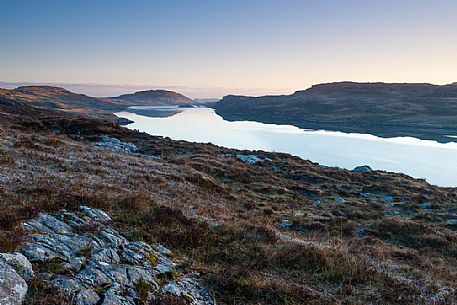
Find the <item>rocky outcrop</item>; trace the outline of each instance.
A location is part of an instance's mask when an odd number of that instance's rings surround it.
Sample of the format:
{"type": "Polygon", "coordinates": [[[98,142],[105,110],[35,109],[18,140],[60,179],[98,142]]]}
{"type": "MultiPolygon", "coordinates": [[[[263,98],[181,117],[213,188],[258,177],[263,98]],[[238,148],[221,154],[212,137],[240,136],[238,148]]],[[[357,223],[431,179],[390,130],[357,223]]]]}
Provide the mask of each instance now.
{"type": "Polygon", "coordinates": [[[248,155],[242,154],[237,154],[237,159],[243,162],[253,165],[259,163],[257,162],[261,162],[266,161],[271,162],[272,160],[268,158],[263,159],[256,155],[251,155],[253,154],[248,155]]]}
{"type": "Polygon", "coordinates": [[[115,138],[110,137],[108,136],[104,136],[101,141],[96,142],[92,142],[92,146],[102,149],[110,150],[116,152],[121,152],[136,153],[140,152],[136,145],[133,145],[135,144],[128,142],[130,143],[123,142],[115,138]]]}
{"type": "Polygon", "coordinates": [[[28,287],[26,282],[16,271],[13,267],[8,264],[4,262],[0,261],[0,304],[5,305],[17,305],[21,304],[27,292],[28,287]]]}
{"type": "Polygon", "coordinates": [[[16,252],[14,253],[0,253],[0,261],[9,265],[14,268],[17,272],[24,280],[28,280],[32,279],[34,275],[32,265],[24,255],[20,253],[16,252]]]}
{"type": "Polygon", "coordinates": [[[109,305],[116,304],[137,304],[141,289],[143,298],[146,290],[146,299],[152,302],[167,295],[183,299],[189,304],[215,304],[207,290],[201,286],[194,276],[190,275],[179,276],[175,270],[175,265],[171,258],[172,252],[161,245],[152,245],[139,241],[129,241],[109,225],[111,218],[103,211],[82,206],[77,214],[63,210],[54,215],[40,214],[34,219],[23,223],[24,229],[30,233],[30,240],[23,245],[20,253],[0,253],[0,304],[21,304],[27,292],[27,281],[33,278],[38,278],[54,286],[73,300],[74,304],[84,305],[97,304],[109,305]],[[39,270],[34,273],[32,265],[39,270]]]}
{"type": "Polygon", "coordinates": [[[371,167],[367,165],[363,165],[361,166],[357,166],[352,170],[355,172],[371,172],[373,171],[371,167]]]}
{"type": "Polygon", "coordinates": [[[195,304],[211,304],[213,301],[211,296],[207,290],[202,290],[201,286],[196,282],[193,278],[184,276],[178,281],[173,281],[164,286],[163,290],[167,293],[171,294],[177,297],[183,297],[188,300],[195,304]]]}

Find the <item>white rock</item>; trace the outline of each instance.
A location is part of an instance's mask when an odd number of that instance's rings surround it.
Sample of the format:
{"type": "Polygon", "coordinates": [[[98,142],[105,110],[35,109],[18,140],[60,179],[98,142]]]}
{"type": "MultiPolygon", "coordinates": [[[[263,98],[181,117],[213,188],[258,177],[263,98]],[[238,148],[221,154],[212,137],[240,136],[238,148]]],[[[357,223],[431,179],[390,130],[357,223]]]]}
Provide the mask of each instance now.
{"type": "Polygon", "coordinates": [[[26,294],[28,289],[27,283],[25,281],[11,266],[4,262],[0,262],[0,305],[21,305],[26,294]]]}
{"type": "Polygon", "coordinates": [[[13,267],[20,276],[25,280],[30,280],[33,276],[34,275],[32,266],[30,262],[28,260],[23,254],[16,252],[14,253],[0,253],[0,260],[8,264],[13,267]]]}

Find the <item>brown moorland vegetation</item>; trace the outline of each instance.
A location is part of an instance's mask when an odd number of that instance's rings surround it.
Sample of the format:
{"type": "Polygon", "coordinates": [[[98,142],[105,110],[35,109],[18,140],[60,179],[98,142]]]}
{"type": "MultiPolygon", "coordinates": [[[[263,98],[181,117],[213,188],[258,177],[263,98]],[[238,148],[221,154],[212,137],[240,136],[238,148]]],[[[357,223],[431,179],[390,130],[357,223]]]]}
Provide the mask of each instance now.
{"type": "MultiPolygon", "coordinates": [[[[285,154],[261,152],[243,152],[205,144],[197,144],[157,137],[129,130],[112,123],[105,123],[81,117],[67,116],[0,99],[0,251],[13,251],[26,238],[19,224],[42,211],[50,212],[62,209],[75,210],[82,204],[104,209],[114,218],[116,226],[129,238],[161,243],[173,250],[175,260],[179,262],[178,271],[197,271],[221,304],[451,304],[457,302],[457,232],[452,220],[456,218],[457,189],[437,187],[405,175],[377,171],[364,173],[326,167],[285,154]],[[90,145],[106,135],[137,145],[142,151],[137,154],[103,150],[90,145]],[[257,154],[263,161],[249,165],[239,160],[236,154],[257,154]]],[[[45,304],[53,289],[34,282],[31,286],[36,293],[28,298],[30,304],[45,304]]],[[[164,300],[162,304],[173,304],[173,300],[164,300]]]]}

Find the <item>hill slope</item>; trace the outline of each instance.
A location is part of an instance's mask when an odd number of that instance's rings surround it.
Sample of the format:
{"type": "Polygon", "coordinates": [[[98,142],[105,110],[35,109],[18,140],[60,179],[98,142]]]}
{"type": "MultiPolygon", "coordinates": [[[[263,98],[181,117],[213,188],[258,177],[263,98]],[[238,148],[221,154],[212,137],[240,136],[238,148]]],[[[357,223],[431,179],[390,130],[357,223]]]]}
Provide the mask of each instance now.
{"type": "Polygon", "coordinates": [[[341,82],[316,85],[304,91],[298,91],[290,95],[256,97],[234,96],[227,96],[215,105],[216,112],[228,120],[254,120],[268,123],[285,124],[290,124],[303,128],[335,130],[346,132],[369,133],[384,137],[407,136],[412,136],[424,139],[432,139],[444,142],[456,140],[445,136],[454,134],[457,129],[457,84],[441,86],[426,84],[401,84],[341,82]]]}
{"type": "MultiPolygon", "coordinates": [[[[436,187],[404,175],[379,171],[362,172],[326,167],[285,154],[233,150],[206,144],[191,143],[152,136],[123,128],[115,124],[33,107],[26,103],[0,98],[0,252],[13,252],[31,237],[21,229],[20,223],[36,217],[40,212],[53,213],[62,209],[77,212],[81,204],[102,209],[113,217],[112,226],[130,240],[162,244],[174,252],[173,260],[179,263],[170,277],[197,272],[205,285],[214,293],[218,304],[456,304],[457,244],[457,189],[436,187]],[[131,153],[123,147],[138,147],[131,153]],[[256,159],[253,165],[245,160],[256,159]]],[[[66,276],[59,261],[50,261],[45,264],[33,263],[38,278],[29,282],[30,292],[28,304],[55,304],[55,289],[47,285],[51,275],[66,276]]],[[[102,298],[109,287],[101,286],[96,291],[102,298]]],[[[190,304],[170,300],[158,304],[190,304]]],[[[83,228],[92,234],[96,228],[83,228]]]]}

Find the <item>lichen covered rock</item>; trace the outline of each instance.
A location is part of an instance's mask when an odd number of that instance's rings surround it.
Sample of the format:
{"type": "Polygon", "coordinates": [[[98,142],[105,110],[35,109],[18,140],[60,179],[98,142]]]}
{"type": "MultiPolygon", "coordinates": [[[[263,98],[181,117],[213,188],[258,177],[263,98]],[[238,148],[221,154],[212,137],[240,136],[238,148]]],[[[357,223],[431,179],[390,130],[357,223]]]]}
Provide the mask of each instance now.
{"type": "Polygon", "coordinates": [[[110,137],[108,136],[104,136],[101,141],[95,142],[92,143],[92,146],[113,151],[116,152],[124,152],[135,153],[139,152],[139,150],[136,145],[132,144],[134,143],[129,143],[123,142],[115,138],[110,137]]]}
{"type": "Polygon", "coordinates": [[[24,279],[26,280],[30,280],[33,276],[34,275],[32,265],[29,261],[23,254],[16,252],[14,253],[0,253],[0,260],[14,268],[17,273],[24,279]]]}
{"type": "Polygon", "coordinates": [[[211,296],[206,289],[201,286],[196,279],[189,276],[185,276],[176,281],[173,281],[164,286],[163,290],[167,293],[179,297],[183,297],[191,301],[192,304],[200,304],[198,305],[212,304],[213,301],[211,296]]]}
{"type": "Polygon", "coordinates": [[[252,165],[257,163],[258,162],[262,161],[262,159],[255,155],[248,155],[238,154],[237,157],[240,161],[247,163],[252,164],[252,165]]]}
{"type": "Polygon", "coordinates": [[[27,284],[23,278],[8,264],[4,262],[0,261],[0,304],[5,305],[20,305],[25,297],[28,288],[27,284]]]}
{"type": "Polygon", "coordinates": [[[171,251],[160,245],[151,245],[138,241],[129,241],[109,225],[111,219],[105,212],[82,205],[78,214],[63,210],[54,215],[41,213],[34,219],[24,223],[23,228],[30,233],[30,240],[22,245],[21,253],[0,253],[0,304],[21,304],[27,292],[26,280],[36,277],[57,288],[76,304],[80,305],[103,304],[107,305],[122,304],[136,304],[138,300],[138,285],[147,286],[149,296],[153,298],[168,294],[183,298],[190,304],[215,304],[206,290],[190,277],[176,277],[175,265],[171,259],[171,251]],[[32,264],[38,266],[39,272],[33,272],[32,264]],[[166,281],[173,273],[174,281],[166,281]]]}

